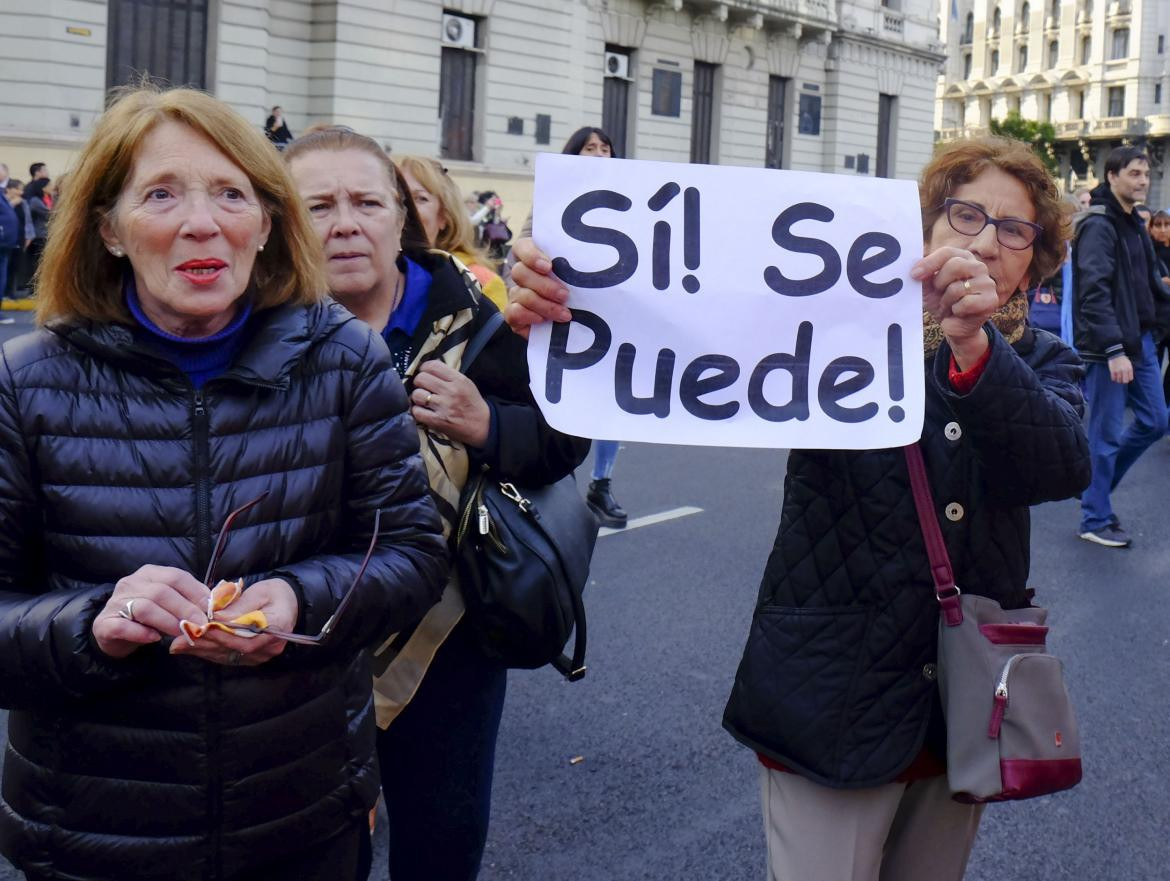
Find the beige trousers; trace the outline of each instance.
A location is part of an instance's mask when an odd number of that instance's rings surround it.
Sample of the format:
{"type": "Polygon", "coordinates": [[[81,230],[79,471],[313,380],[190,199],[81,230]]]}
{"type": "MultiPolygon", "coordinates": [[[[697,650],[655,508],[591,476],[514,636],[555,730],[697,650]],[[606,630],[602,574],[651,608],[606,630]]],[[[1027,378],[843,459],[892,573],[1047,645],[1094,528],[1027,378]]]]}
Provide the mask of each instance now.
{"type": "Polygon", "coordinates": [[[895,783],[859,790],[838,790],[808,781],[798,775],[762,768],[761,793],[768,857],[768,881],[962,881],[984,806],[965,805],[952,801],[945,776],[908,783],[895,783]]]}

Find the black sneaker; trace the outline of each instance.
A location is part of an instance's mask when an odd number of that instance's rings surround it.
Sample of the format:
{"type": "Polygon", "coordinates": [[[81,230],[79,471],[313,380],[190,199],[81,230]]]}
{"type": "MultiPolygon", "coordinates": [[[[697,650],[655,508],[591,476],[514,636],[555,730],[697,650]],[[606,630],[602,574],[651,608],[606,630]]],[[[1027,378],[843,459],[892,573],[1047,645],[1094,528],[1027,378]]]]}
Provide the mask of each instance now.
{"type": "Polygon", "coordinates": [[[1132,541],[1129,535],[1118,525],[1110,524],[1102,528],[1094,531],[1087,531],[1080,534],[1081,539],[1107,547],[1116,548],[1130,547],[1132,541]]]}
{"type": "Polygon", "coordinates": [[[586,502],[598,518],[602,526],[613,528],[624,528],[627,524],[627,514],[616,501],[611,492],[611,479],[602,479],[591,482],[586,496],[586,502]]]}

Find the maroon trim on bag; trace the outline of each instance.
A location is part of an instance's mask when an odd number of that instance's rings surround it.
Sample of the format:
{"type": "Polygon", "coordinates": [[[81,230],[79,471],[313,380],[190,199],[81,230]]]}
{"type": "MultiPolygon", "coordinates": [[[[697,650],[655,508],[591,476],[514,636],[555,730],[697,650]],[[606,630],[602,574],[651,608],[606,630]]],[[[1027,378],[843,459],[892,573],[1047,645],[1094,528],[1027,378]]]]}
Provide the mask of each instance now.
{"type": "Polygon", "coordinates": [[[1046,760],[1017,760],[1001,759],[1000,765],[1003,790],[1000,800],[1026,798],[1048,794],[1070,788],[1078,784],[1082,778],[1082,763],[1080,757],[1074,758],[1046,760]]]}
{"type": "Polygon", "coordinates": [[[984,624],[979,626],[980,633],[995,645],[1045,645],[1048,627],[1044,625],[1017,623],[1004,623],[1000,624],[984,624]]]}
{"type": "Polygon", "coordinates": [[[1007,708],[1008,698],[1005,693],[1004,695],[997,694],[994,698],[992,715],[989,722],[988,733],[989,738],[998,739],[1004,716],[1007,708]]]}
{"type": "Polygon", "coordinates": [[[953,570],[942,534],[933,508],[934,504],[920,447],[915,443],[904,447],[904,452],[914,501],[934,581],[936,598],[940,606],[940,611],[947,626],[959,626],[963,620],[960,591],[955,582],[953,570]]]}

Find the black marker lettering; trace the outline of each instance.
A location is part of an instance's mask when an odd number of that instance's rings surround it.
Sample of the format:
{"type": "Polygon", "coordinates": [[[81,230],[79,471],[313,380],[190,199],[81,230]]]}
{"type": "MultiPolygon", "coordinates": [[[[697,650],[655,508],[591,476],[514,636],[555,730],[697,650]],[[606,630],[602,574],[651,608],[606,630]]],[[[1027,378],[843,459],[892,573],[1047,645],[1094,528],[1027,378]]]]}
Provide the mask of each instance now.
{"type": "Polygon", "coordinates": [[[563,373],[567,370],[583,370],[599,362],[608,351],[612,340],[611,330],[599,315],[580,309],[573,309],[571,322],[553,324],[551,332],[550,345],[546,364],[545,397],[551,403],[557,403],[561,400],[563,373]],[[589,347],[579,352],[568,352],[567,348],[570,326],[575,323],[587,327],[593,334],[593,340],[589,347]]]}
{"type": "Polygon", "coordinates": [[[789,279],[775,266],[768,266],[764,271],[764,278],[769,287],[777,293],[789,296],[806,296],[818,294],[832,287],[840,277],[841,271],[840,258],[833,246],[819,239],[793,235],[790,227],[803,220],[814,220],[827,223],[833,220],[835,214],[828,208],[816,203],[804,202],[789,207],[779,215],[773,225],[772,236],[776,244],[791,252],[814,254],[824,262],[824,269],[817,275],[807,279],[789,279]]]}
{"type": "Polygon", "coordinates": [[[623,283],[635,274],[638,263],[638,253],[634,241],[620,231],[586,224],[582,218],[589,211],[600,208],[626,212],[632,207],[631,199],[614,191],[600,190],[583,194],[572,201],[566,208],[562,217],[562,230],[572,238],[583,243],[607,245],[617,251],[618,259],[611,267],[593,272],[578,271],[564,257],[553,258],[552,270],[567,285],[590,289],[611,287],[623,283]]]}
{"type": "Polygon", "coordinates": [[[873,381],[875,373],[871,364],[862,358],[854,356],[845,356],[834,360],[827,365],[818,385],[818,400],[821,410],[833,420],[844,423],[856,423],[865,421],[877,414],[879,407],[874,401],[854,408],[841,406],[838,401],[867,387],[873,381]]]}
{"type": "Polygon", "coordinates": [[[692,415],[705,420],[720,420],[730,418],[740,410],[739,401],[729,401],[719,404],[706,403],[700,400],[701,396],[729,387],[736,382],[740,374],[740,368],[735,359],[724,355],[708,354],[696,358],[685,368],[680,381],[679,395],[683,407],[692,415]],[[708,371],[715,371],[714,375],[702,376],[708,371]]]}

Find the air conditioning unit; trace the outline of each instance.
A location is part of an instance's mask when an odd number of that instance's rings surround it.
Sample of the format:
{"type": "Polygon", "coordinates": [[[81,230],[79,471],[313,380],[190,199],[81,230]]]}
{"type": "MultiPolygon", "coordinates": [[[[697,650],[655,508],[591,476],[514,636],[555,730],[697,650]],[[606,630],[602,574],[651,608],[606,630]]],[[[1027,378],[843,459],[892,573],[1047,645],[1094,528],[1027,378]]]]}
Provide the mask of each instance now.
{"type": "Polygon", "coordinates": [[[604,57],[604,76],[627,79],[629,76],[629,65],[630,59],[629,55],[620,52],[606,51],[604,57]]]}
{"type": "Polygon", "coordinates": [[[476,47],[476,23],[474,19],[452,14],[443,14],[442,19],[441,39],[444,44],[472,49],[476,47]]]}

